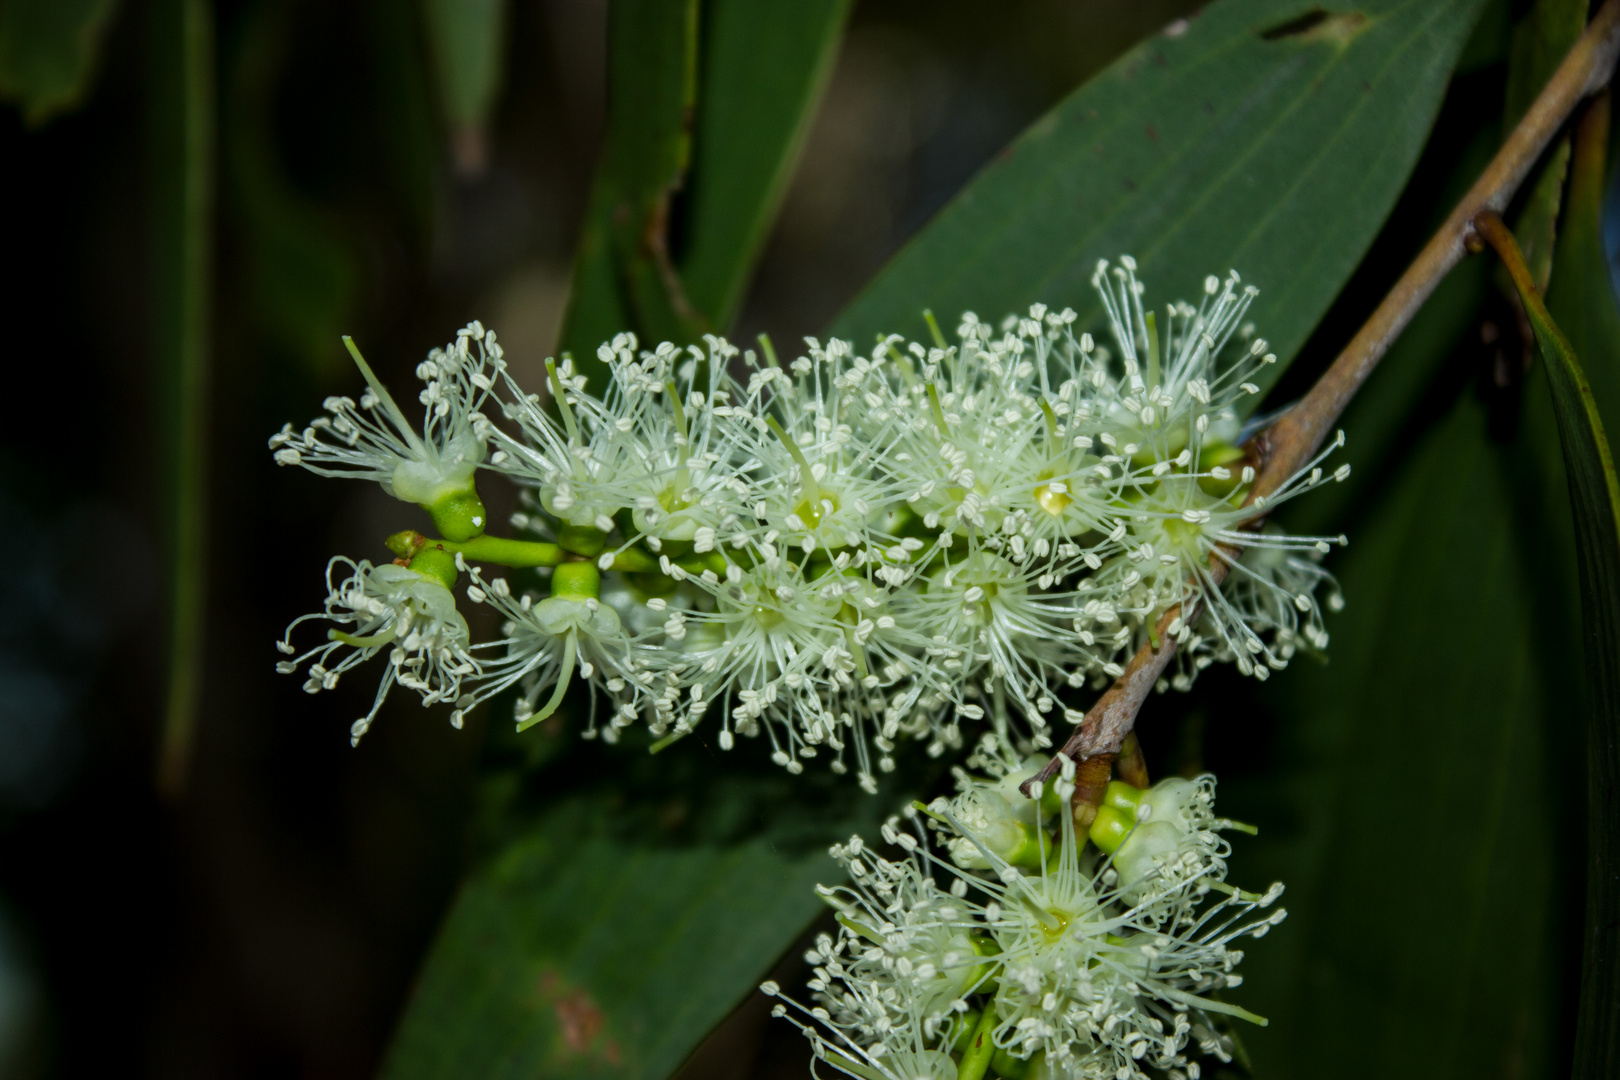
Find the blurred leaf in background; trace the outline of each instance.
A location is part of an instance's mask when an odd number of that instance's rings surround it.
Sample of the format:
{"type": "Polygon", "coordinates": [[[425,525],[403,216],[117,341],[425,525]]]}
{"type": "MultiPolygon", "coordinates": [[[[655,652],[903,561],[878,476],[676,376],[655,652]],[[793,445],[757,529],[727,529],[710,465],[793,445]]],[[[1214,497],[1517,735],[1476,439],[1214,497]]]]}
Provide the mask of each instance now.
{"type": "Polygon", "coordinates": [[[18,105],[29,125],[38,125],[80,104],[94,79],[104,33],[118,5],[118,0],[5,0],[0,5],[0,98],[18,105]]]}
{"type": "Polygon", "coordinates": [[[340,224],[296,193],[280,160],[273,115],[273,97],[284,65],[294,10],[287,5],[261,2],[248,5],[236,26],[223,67],[230,75],[221,106],[221,138],[229,207],[241,229],[250,294],[262,324],[276,346],[298,359],[311,374],[330,376],[349,367],[332,344],[350,327],[357,274],[353,255],[343,241],[340,224]]]}
{"type": "Polygon", "coordinates": [[[504,79],[507,27],[509,20],[507,0],[420,0],[442,115],[449,129],[452,157],[459,172],[466,176],[480,176],[488,166],[490,117],[504,79]]]}
{"type": "Polygon", "coordinates": [[[609,132],[579,250],[562,346],[580,358],[593,358],[596,346],[624,329],[636,330],[650,343],[662,340],[692,341],[704,331],[724,332],[735,316],[823,90],[849,10],[849,0],[817,0],[788,6],[761,0],[712,0],[707,5],[627,2],[613,5],[610,27],[609,132]]]}

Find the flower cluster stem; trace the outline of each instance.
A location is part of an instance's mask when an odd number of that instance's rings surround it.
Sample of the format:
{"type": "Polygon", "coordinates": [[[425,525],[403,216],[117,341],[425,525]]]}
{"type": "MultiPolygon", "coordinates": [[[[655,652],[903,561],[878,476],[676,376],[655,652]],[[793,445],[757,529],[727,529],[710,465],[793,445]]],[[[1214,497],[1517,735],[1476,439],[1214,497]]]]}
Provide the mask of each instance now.
{"type": "MultiPolygon", "coordinates": [[[[1270,427],[1254,435],[1247,448],[1257,464],[1257,476],[1245,502],[1273,494],[1317,451],[1358,389],[1446,275],[1478,241],[1474,222],[1483,212],[1503,212],[1543,152],[1581,100],[1608,85],[1620,47],[1620,0],[1606,1],[1497,154],[1362,327],[1300,402],[1270,427]]],[[[1078,762],[1102,753],[1117,754],[1147,696],[1175,654],[1176,640],[1166,629],[1182,612],[1174,606],[1161,617],[1155,631],[1160,644],[1143,646],[1071,734],[1058,753],[1078,762]]],[[[1211,560],[1207,574],[1218,587],[1230,564],[1219,552],[1211,560]]],[[[1034,781],[1047,782],[1059,770],[1057,755],[1023,786],[1026,794],[1034,781]]],[[[1191,624],[1198,612],[1188,611],[1186,621],[1191,624]]]]}

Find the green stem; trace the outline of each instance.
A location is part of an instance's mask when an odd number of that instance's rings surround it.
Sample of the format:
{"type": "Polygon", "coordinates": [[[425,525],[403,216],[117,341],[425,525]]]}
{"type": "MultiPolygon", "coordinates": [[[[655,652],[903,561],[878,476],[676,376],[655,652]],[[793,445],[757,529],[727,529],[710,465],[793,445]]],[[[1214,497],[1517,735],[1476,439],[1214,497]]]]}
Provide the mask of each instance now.
{"type": "Polygon", "coordinates": [[[947,342],[931,309],[924,309],[923,316],[933,340],[937,347],[943,350],[947,348],[947,342]]]}
{"type": "Polygon", "coordinates": [[[995,1050],[991,1035],[995,1020],[995,1011],[992,1003],[986,1006],[970,1036],[967,1048],[964,1052],[957,1071],[957,1080],[982,1080],[986,1073],[995,1050]]]}
{"type": "Polygon", "coordinates": [[[497,537],[486,534],[467,541],[457,542],[442,539],[428,540],[426,544],[438,547],[448,552],[461,554],[468,559],[519,568],[556,566],[563,561],[565,554],[557,544],[542,542],[531,542],[497,537]]]}

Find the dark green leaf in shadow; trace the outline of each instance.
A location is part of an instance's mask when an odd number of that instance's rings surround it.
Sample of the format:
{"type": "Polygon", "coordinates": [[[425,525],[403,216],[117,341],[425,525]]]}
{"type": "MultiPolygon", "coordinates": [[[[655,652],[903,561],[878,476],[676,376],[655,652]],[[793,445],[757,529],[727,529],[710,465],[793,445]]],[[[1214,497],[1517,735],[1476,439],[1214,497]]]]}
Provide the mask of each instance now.
{"type": "Polygon", "coordinates": [[[506,0],[421,0],[427,39],[441,110],[450,132],[453,156],[462,174],[478,175],[487,164],[489,121],[504,75],[506,25],[508,21],[506,0]]]}
{"type": "Polygon", "coordinates": [[[694,339],[705,327],[687,302],[669,250],[669,215],[674,196],[684,182],[690,159],[692,115],[695,102],[699,28],[697,0],[621,0],[610,7],[608,42],[608,128],[603,158],[595,178],[576,260],[560,346],[585,364],[594,364],[595,347],[623,330],[636,330],[649,341],[694,339]]]}
{"type": "Polygon", "coordinates": [[[1537,0],[1514,28],[1509,51],[1509,63],[1504,102],[1505,129],[1511,129],[1524,115],[1586,25],[1589,0],[1537,0]]]}
{"type": "Polygon", "coordinates": [[[648,343],[664,340],[691,341],[704,332],[725,330],[735,313],[778,206],[833,60],[849,7],[849,0],[808,0],[790,5],[761,0],[715,0],[682,16],[686,5],[630,0],[613,6],[610,24],[609,143],[597,176],[576,262],[561,346],[579,358],[593,357],[596,346],[622,330],[634,330],[648,343]]]}
{"type": "Polygon", "coordinates": [[[1573,514],[1581,603],[1581,641],[1585,672],[1587,788],[1585,933],[1573,1076],[1581,1078],[1607,1076],[1620,1056],[1620,932],[1613,915],[1620,907],[1620,489],[1596,397],[1582,366],[1603,367],[1611,391],[1620,373],[1620,316],[1608,283],[1599,229],[1609,115],[1607,94],[1580,121],[1565,245],[1557,266],[1558,312],[1568,325],[1561,330],[1521,271],[1514,273],[1550,385],[1573,514]]]}
{"type": "Polygon", "coordinates": [[[274,137],[273,98],[292,28],[292,10],[284,5],[262,4],[249,9],[231,43],[222,113],[222,158],[226,170],[228,206],[241,233],[250,296],[268,343],[296,357],[312,375],[348,370],[348,362],[334,345],[346,327],[358,276],[353,257],[336,222],[328,220],[294,190],[281,163],[274,137]]]}
{"type": "Polygon", "coordinates": [[[0,98],[18,105],[29,125],[37,125],[81,102],[92,82],[104,33],[117,6],[117,0],[8,0],[0,5],[0,98]]]}
{"type": "Polygon", "coordinates": [[[1154,303],[1196,294],[1205,275],[1235,267],[1262,290],[1251,316],[1281,358],[1290,359],[1356,266],[1394,203],[1429,131],[1449,76],[1481,5],[1480,0],[1370,0],[1316,19],[1298,0],[1224,1],[1134,49],[1032,126],[929,224],[837,321],[833,332],[864,344],[876,332],[917,330],[922,307],[952,314],[968,308],[993,318],[1036,301],[1075,307],[1085,325],[1101,319],[1089,282],[1098,258],[1134,253],[1154,303]]]}
{"type": "MultiPolygon", "coordinates": [[[[1539,0],[1514,29],[1509,57],[1503,128],[1509,131],[1522,117],[1584,28],[1587,0],[1539,0]]],[[[1542,163],[1512,227],[1538,289],[1545,291],[1550,279],[1559,213],[1570,154],[1569,137],[1560,138],[1542,163]]],[[[1513,288],[1504,275],[1499,275],[1501,288],[1506,292],[1513,288]]]]}
{"type": "Polygon", "coordinates": [[[387,106],[378,109],[379,136],[383,146],[383,161],[415,241],[425,246],[432,230],[435,173],[440,157],[439,131],[430,94],[430,78],[425,60],[426,42],[416,11],[396,0],[369,0],[365,6],[366,34],[375,99],[387,106]]]}
{"type": "MultiPolygon", "coordinates": [[[[1269,685],[1264,699],[1279,718],[1279,744],[1269,768],[1247,783],[1223,784],[1227,811],[1261,825],[1261,834],[1234,855],[1234,874],[1245,880],[1285,880],[1291,921],[1249,952],[1245,1005],[1270,1017],[1270,1027],[1244,1034],[1260,1077],[1299,1077],[1549,1075],[1563,1034],[1559,996],[1557,764],[1561,760],[1546,738],[1566,724],[1568,669],[1556,645],[1570,614],[1533,568],[1560,557],[1557,492],[1522,448],[1489,444],[1484,407],[1467,393],[1409,451],[1353,521],[1353,544],[1335,566],[1349,605],[1334,621],[1330,664],[1299,663],[1269,685]]],[[[1471,291],[1478,302],[1485,275],[1474,274],[1471,291]]]]}
{"type": "Polygon", "coordinates": [[[879,802],[847,784],[807,801],[802,783],[780,776],[733,775],[704,789],[692,782],[664,798],[627,803],[611,790],[594,789],[561,800],[528,824],[463,886],[433,948],[384,1070],[386,1080],[601,1077],[607,1080],[655,1080],[673,1072],[709,1031],[746,996],[821,907],[813,886],[837,873],[826,844],[875,823],[879,802]]]}

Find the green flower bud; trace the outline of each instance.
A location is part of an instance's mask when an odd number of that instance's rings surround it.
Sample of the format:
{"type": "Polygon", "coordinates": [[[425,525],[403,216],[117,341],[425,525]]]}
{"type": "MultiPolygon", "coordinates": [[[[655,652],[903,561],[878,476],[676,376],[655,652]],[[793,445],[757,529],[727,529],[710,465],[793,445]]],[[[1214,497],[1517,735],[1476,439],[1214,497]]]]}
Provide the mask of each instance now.
{"type": "Polygon", "coordinates": [[[384,542],[387,549],[397,556],[408,559],[413,557],[425,545],[426,541],[422,534],[414,530],[403,530],[387,537],[384,542]]]}
{"type": "Polygon", "coordinates": [[[1187,834],[1172,823],[1164,821],[1149,820],[1139,824],[1123,842],[1117,845],[1113,866],[1118,873],[1122,893],[1128,900],[1137,897],[1141,884],[1149,879],[1160,865],[1174,859],[1188,847],[1187,834]]]}

